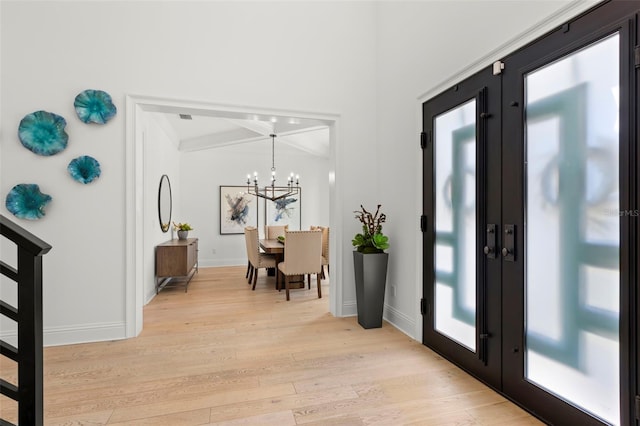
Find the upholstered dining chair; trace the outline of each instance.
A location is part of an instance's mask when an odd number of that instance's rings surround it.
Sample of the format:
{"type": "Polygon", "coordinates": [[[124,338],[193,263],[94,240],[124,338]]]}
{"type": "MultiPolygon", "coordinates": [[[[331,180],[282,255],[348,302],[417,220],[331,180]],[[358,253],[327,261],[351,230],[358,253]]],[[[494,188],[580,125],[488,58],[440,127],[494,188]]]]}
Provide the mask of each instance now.
{"type": "MultiPolygon", "coordinates": [[[[309,230],[320,230],[322,233],[322,269],[321,276],[324,280],[326,278],[324,270],[324,266],[326,266],[327,272],[327,277],[329,274],[329,241],[330,229],[329,227],[315,226],[311,226],[309,230]]],[[[310,282],[309,287],[310,289],[310,282]]]]}
{"type": "Polygon", "coordinates": [[[275,239],[279,236],[284,236],[286,231],[288,230],[288,225],[278,226],[269,225],[265,226],[265,239],[275,239]]]}
{"type": "Polygon", "coordinates": [[[258,233],[258,229],[254,227],[245,227],[245,236],[247,247],[249,261],[253,269],[253,272],[249,278],[249,284],[253,283],[252,290],[255,290],[257,280],[258,270],[261,268],[276,268],[276,260],[274,256],[260,252],[258,233]]]}
{"type": "Polygon", "coordinates": [[[327,276],[330,274],[329,267],[329,249],[330,227],[320,227],[322,231],[322,278],[326,278],[324,271],[324,266],[326,266],[327,276]]]}
{"type": "Polygon", "coordinates": [[[311,281],[311,274],[316,274],[316,278],[318,290],[318,298],[322,298],[321,287],[321,280],[320,276],[322,268],[322,232],[318,231],[304,230],[306,231],[287,231],[285,234],[285,240],[284,261],[278,264],[278,268],[277,283],[281,273],[284,277],[286,295],[286,301],[290,300],[289,282],[291,276],[300,275],[307,275],[309,282],[311,281]]]}
{"type": "Polygon", "coordinates": [[[247,257],[247,269],[245,277],[250,285],[251,281],[249,277],[253,275],[253,269],[254,269],[251,263],[251,256],[250,254],[251,250],[251,246],[249,238],[248,239],[247,229],[252,227],[245,227],[244,234],[245,232],[245,241],[247,257]]]}

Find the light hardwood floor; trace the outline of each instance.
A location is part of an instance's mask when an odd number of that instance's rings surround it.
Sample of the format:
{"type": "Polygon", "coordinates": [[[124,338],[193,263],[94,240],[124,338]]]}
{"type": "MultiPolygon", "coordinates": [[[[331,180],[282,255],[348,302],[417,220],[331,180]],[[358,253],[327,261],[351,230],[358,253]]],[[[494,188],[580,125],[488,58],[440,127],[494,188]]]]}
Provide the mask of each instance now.
{"type": "MultiPolygon", "coordinates": [[[[144,329],[139,337],[126,340],[45,348],[45,425],[52,425],[334,425],[542,425],[539,421],[416,341],[386,323],[379,329],[362,330],[355,317],[337,319],[328,313],[329,283],[323,281],[323,299],[318,299],[313,278],[311,289],[292,290],[292,300],[286,303],[284,292],[274,291],[274,281],[261,270],[256,290],[252,291],[246,281],[244,267],[201,268],[185,293],[182,288],[164,289],[144,310],[144,329]]],[[[4,418],[15,416],[11,402],[3,397],[0,402],[4,418]]],[[[12,375],[11,368],[3,359],[0,369],[4,377],[12,375]]]]}

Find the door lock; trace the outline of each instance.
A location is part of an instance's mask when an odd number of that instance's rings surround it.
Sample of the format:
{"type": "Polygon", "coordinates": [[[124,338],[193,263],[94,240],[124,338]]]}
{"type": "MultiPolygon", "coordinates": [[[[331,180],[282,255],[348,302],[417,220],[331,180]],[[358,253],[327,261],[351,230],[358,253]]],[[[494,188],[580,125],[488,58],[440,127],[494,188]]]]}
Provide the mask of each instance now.
{"type": "Polygon", "coordinates": [[[505,261],[515,262],[515,249],[516,243],[515,238],[516,230],[516,226],[512,224],[506,224],[505,227],[504,246],[502,250],[502,255],[505,261]]]}
{"type": "Polygon", "coordinates": [[[497,239],[496,224],[487,224],[486,237],[486,245],[483,251],[487,258],[491,259],[495,259],[497,256],[497,248],[496,250],[497,239]]]}

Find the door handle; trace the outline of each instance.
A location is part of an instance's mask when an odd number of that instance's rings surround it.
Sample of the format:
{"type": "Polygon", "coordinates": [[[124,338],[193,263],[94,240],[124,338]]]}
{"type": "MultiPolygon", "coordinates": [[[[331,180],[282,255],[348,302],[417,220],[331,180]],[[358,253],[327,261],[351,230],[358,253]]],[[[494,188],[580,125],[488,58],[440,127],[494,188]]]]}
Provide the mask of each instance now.
{"type": "Polygon", "coordinates": [[[504,246],[502,250],[502,255],[505,261],[515,262],[516,233],[516,226],[512,224],[506,224],[505,227],[504,246]]]}
{"type": "Polygon", "coordinates": [[[496,224],[487,224],[486,235],[486,244],[483,250],[487,258],[491,259],[495,259],[497,256],[497,248],[496,244],[497,240],[496,224]]]}

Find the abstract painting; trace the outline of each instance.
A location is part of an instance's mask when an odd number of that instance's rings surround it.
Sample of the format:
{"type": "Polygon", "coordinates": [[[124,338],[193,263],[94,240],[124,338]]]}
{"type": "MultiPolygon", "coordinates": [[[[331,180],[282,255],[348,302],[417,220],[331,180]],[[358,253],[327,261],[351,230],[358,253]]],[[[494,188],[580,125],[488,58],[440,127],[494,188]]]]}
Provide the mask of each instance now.
{"type": "Polygon", "coordinates": [[[289,230],[301,230],[301,203],[302,189],[300,188],[299,193],[295,195],[286,197],[275,201],[265,200],[265,224],[269,226],[276,225],[289,225],[289,230]]]}
{"type": "Polygon", "coordinates": [[[258,204],[255,196],[251,195],[246,192],[246,186],[220,186],[220,234],[243,234],[245,226],[258,226],[258,211],[257,213],[258,204]]]}

